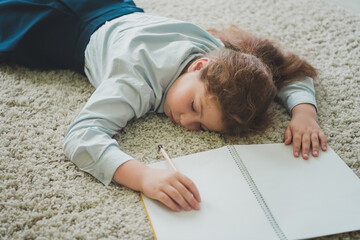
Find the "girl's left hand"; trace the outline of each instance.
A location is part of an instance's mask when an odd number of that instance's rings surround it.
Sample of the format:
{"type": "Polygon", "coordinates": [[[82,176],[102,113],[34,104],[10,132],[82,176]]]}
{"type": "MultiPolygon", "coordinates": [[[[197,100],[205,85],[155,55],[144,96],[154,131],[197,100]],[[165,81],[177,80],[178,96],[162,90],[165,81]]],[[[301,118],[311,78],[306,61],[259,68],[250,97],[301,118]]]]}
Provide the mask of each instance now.
{"type": "Polygon", "coordinates": [[[300,157],[300,150],[302,150],[302,156],[304,160],[309,158],[310,147],[312,147],[312,156],[317,157],[319,153],[319,145],[320,143],[322,151],[326,151],[327,145],[327,140],[326,136],[318,124],[316,120],[316,110],[314,106],[310,104],[299,104],[292,109],[292,118],[286,129],[284,136],[286,145],[293,143],[293,153],[295,157],[300,157]]]}

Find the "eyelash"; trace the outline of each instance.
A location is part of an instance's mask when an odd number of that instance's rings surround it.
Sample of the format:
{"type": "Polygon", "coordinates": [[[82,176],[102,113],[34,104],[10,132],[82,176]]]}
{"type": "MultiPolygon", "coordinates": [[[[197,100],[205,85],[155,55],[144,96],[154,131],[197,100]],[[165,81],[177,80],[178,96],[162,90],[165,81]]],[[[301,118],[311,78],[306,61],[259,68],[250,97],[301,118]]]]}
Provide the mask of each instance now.
{"type": "MultiPolygon", "coordinates": [[[[196,111],[194,107],[194,101],[192,101],[191,106],[192,109],[195,113],[196,111]]],[[[206,131],[203,127],[202,127],[201,123],[199,128],[201,129],[199,130],[206,131]]]]}
{"type": "Polygon", "coordinates": [[[194,101],[192,101],[191,106],[192,109],[195,113],[196,111],[194,107],[194,101]]]}

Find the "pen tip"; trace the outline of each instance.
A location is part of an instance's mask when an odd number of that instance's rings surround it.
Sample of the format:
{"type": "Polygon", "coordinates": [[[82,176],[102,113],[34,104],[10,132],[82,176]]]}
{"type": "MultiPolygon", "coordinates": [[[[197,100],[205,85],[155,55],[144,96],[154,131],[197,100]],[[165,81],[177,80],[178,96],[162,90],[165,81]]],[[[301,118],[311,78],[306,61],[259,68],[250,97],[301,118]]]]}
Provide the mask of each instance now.
{"type": "Polygon", "coordinates": [[[161,144],[158,144],[158,148],[160,149],[163,148],[161,144]]]}

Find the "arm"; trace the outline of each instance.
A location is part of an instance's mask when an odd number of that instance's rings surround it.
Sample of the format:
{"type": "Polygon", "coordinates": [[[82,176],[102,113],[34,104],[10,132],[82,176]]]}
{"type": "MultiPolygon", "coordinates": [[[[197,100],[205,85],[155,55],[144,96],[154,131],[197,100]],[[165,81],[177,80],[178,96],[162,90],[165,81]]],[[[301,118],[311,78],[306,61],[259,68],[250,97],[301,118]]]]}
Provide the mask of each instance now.
{"type": "Polygon", "coordinates": [[[179,205],[185,210],[188,211],[192,209],[200,210],[199,202],[201,201],[199,193],[194,183],[190,179],[176,171],[170,170],[151,169],[141,162],[134,160],[132,160],[125,163],[118,168],[115,173],[113,179],[118,183],[128,187],[134,190],[140,191],[150,198],[158,200],[174,211],[180,211],[179,205]]]}
{"type": "Polygon", "coordinates": [[[125,83],[119,83],[108,80],[101,83],[91,97],[75,121],[70,127],[65,136],[64,151],[66,156],[82,170],[91,174],[105,185],[107,185],[113,180],[123,185],[138,191],[141,191],[149,197],[160,201],[173,210],[179,211],[179,204],[184,210],[199,209],[200,195],[193,182],[182,174],[168,170],[157,170],[149,168],[146,165],[135,160],[130,156],[120,150],[116,141],[111,137],[119,130],[126,125],[127,121],[134,117],[140,117],[150,110],[150,100],[141,96],[152,96],[147,92],[147,85],[143,85],[144,90],[140,87],[134,88],[125,83]]]}
{"type": "MultiPolygon", "coordinates": [[[[116,140],[111,137],[127,124],[127,121],[143,113],[134,109],[133,104],[139,104],[140,99],[136,96],[139,95],[131,88],[124,84],[120,84],[109,80],[99,85],[73,123],[69,128],[65,136],[64,147],[65,155],[82,170],[89,173],[100,181],[106,186],[110,183],[113,175],[118,166],[133,158],[121,151],[116,140]],[[128,93],[126,97],[122,96],[124,92],[128,93]]],[[[147,109],[143,109],[144,113],[147,109]]]]}
{"type": "Polygon", "coordinates": [[[293,141],[293,153],[295,157],[300,156],[300,151],[302,148],[302,156],[304,159],[308,159],[310,150],[310,146],[312,146],[312,154],[316,157],[319,153],[319,143],[320,141],[322,151],[326,151],[327,139],[317,122],[316,111],[317,110],[315,98],[315,91],[312,78],[306,77],[284,87],[279,91],[277,97],[280,101],[292,115],[292,118],[286,129],[284,136],[285,138],[285,144],[291,144],[293,141]]]}

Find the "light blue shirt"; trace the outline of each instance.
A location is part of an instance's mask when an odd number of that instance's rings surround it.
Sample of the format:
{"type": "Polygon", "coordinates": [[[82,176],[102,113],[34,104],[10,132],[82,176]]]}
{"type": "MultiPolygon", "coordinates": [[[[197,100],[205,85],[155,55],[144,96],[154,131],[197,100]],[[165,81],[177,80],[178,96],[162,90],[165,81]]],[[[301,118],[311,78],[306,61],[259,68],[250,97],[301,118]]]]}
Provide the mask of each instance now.
{"type": "Polygon", "coordinates": [[[296,79],[298,80],[284,87],[279,90],[276,97],[279,102],[285,107],[291,115],[291,111],[296,105],[304,103],[308,103],[314,105],[317,111],[317,107],[315,97],[315,89],[313,83],[313,79],[310,77],[304,77],[300,78],[296,79]]]}
{"type": "MultiPolygon", "coordinates": [[[[80,169],[89,173],[106,185],[110,183],[117,168],[125,162],[133,158],[120,150],[117,141],[112,138],[119,130],[126,126],[127,122],[133,118],[139,118],[151,111],[163,113],[163,105],[166,93],[170,86],[178,77],[189,62],[194,59],[216,49],[224,48],[222,42],[194,24],[143,13],[133,13],[106,23],[92,35],[85,52],[85,72],[90,82],[94,85],[96,89],[82,110],[68,130],[65,137],[64,146],[65,155],[75,163],[80,169]]],[[[290,112],[295,105],[306,102],[315,105],[314,89],[311,77],[304,80],[294,83],[282,89],[278,95],[279,99],[290,112]]]]}

